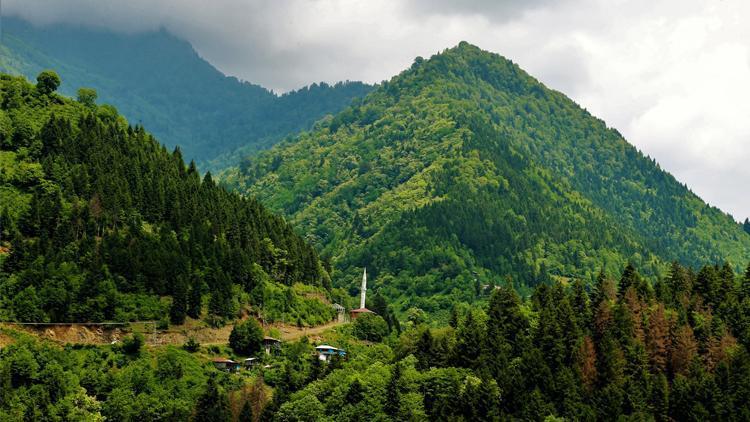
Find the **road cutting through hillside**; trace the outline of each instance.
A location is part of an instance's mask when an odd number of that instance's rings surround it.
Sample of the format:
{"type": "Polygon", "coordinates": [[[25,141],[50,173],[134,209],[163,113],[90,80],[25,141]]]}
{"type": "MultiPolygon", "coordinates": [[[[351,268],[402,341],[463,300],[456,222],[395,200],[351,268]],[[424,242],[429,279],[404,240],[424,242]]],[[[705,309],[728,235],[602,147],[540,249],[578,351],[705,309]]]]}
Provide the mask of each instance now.
{"type": "MultiPolygon", "coordinates": [[[[171,345],[182,345],[191,337],[203,345],[227,344],[233,325],[214,328],[210,327],[201,321],[188,319],[185,324],[178,326],[172,326],[165,330],[158,330],[155,322],[137,322],[123,325],[109,324],[81,323],[37,324],[31,325],[11,323],[0,323],[0,327],[21,331],[63,344],[109,344],[118,342],[124,337],[134,332],[143,333],[146,344],[154,346],[171,345]]],[[[334,321],[326,324],[310,327],[298,327],[294,325],[279,323],[266,324],[264,328],[268,331],[278,331],[282,341],[294,341],[304,336],[317,337],[325,331],[345,323],[334,321]]],[[[12,342],[8,337],[7,342],[12,342]]]]}

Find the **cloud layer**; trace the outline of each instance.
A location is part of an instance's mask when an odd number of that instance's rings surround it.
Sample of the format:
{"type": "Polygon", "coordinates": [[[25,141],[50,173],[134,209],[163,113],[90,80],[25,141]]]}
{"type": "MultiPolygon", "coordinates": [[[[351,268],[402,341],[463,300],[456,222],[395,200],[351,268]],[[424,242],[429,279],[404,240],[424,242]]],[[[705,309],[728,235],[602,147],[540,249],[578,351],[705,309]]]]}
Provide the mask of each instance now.
{"type": "Polygon", "coordinates": [[[525,2],[481,0],[456,1],[398,0],[211,0],[131,0],[124,2],[105,0],[6,0],[4,13],[19,15],[38,24],[60,22],[105,27],[121,31],[145,31],[162,27],[190,41],[205,58],[227,73],[283,92],[315,81],[362,80],[374,83],[388,78],[409,66],[416,55],[427,56],[465,40],[510,58],[550,87],[562,91],[625,135],[629,140],[709,202],[741,219],[750,216],[750,114],[750,25],[744,24],[750,16],[750,3],[743,0],[706,1],[702,0],[530,0],[525,2]]]}

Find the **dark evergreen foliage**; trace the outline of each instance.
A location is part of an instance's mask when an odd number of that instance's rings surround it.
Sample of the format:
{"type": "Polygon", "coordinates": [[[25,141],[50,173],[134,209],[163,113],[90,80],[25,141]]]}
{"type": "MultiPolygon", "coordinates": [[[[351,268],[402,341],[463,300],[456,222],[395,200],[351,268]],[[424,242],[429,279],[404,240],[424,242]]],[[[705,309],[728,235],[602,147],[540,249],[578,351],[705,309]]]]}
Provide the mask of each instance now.
{"type": "Polygon", "coordinates": [[[250,292],[265,278],[289,285],[299,282],[321,286],[326,277],[313,248],[305,243],[283,219],[270,213],[254,199],[243,198],[215,184],[209,172],[202,179],[193,163],[186,167],[179,148],[170,153],[140,126],[129,126],[116,114],[101,113],[105,108],[94,110],[12,77],[2,76],[0,87],[2,98],[20,94],[18,101],[2,103],[1,116],[12,115],[12,131],[28,126],[33,130],[0,152],[13,160],[9,171],[24,172],[24,178],[2,176],[3,192],[12,192],[13,215],[4,203],[2,242],[9,242],[1,255],[0,287],[5,299],[0,301],[0,315],[22,321],[84,321],[160,319],[168,312],[155,296],[173,296],[169,314],[173,323],[181,323],[186,315],[200,317],[203,286],[211,293],[209,312],[224,318],[234,318],[232,285],[238,285],[250,292]]]}

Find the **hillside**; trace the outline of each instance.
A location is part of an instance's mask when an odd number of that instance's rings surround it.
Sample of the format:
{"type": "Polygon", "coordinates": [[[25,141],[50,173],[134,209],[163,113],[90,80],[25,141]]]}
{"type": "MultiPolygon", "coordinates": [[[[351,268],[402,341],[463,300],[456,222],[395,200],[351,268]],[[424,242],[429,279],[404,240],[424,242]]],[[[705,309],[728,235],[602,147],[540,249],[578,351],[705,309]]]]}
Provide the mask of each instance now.
{"type": "Polygon", "coordinates": [[[314,129],[276,147],[224,174],[226,182],[289,217],[339,269],[334,281],[356,293],[356,272],[365,265],[373,274],[374,288],[399,301],[402,309],[414,306],[430,311],[449,309],[455,301],[473,301],[485,285],[509,281],[522,290],[551,278],[563,281],[578,277],[590,282],[601,269],[616,275],[630,261],[650,277],[666,275],[666,263],[675,260],[692,267],[728,259],[737,271],[750,260],[750,236],[729,216],[708,205],[650,159],[634,148],[617,132],[560,93],[550,90],[506,59],[465,43],[425,60],[418,57],[411,67],[333,118],[320,121],[314,129]]]}
{"type": "Polygon", "coordinates": [[[214,182],[209,172],[202,179],[194,163],[184,164],[179,148],[170,153],[140,126],[132,126],[110,106],[68,99],[54,92],[60,81],[54,73],[43,72],[34,86],[18,76],[0,75],[0,293],[0,320],[43,322],[122,321],[168,319],[179,325],[187,316],[203,317],[206,301],[209,318],[217,322],[237,317],[248,304],[262,310],[268,319],[285,319],[307,325],[325,323],[332,317],[329,304],[306,298],[305,294],[327,295],[331,282],[314,249],[295,233],[291,226],[256,202],[225,190],[214,182]]]}
{"type": "Polygon", "coordinates": [[[349,105],[352,99],[364,95],[371,90],[370,86],[357,82],[345,82],[334,85],[316,84],[279,96],[262,87],[224,75],[197,54],[190,44],[171,35],[165,31],[125,35],[73,26],[57,25],[36,27],[16,18],[3,17],[3,42],[0,48],[0,71],[25,76],[32,80],[43,69],[55,69],[63,79],[62,93],[74,97],[77,89],[84,86],[96,89],[102,102],[114,105],[129,121],[143,125],[170,148],[179,145],[187,158],[206,163],[225,153],[218,162],[233,162],[233,156],[226,154],[241,147],[245,153],[270,146],[284,137],[307,128],[324,115],[337,112],[349,105]]]}

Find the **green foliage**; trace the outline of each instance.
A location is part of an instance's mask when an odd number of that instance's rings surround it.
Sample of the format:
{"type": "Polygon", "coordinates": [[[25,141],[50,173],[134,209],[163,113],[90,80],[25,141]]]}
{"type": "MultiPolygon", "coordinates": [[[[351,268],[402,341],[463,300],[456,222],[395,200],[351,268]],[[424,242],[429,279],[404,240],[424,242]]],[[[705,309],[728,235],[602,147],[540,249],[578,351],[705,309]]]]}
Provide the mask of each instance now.
{"type": "Polygon", "coordinates": [[[59,76],[55,71],[49,70],[45,70],[40,73],[36,78],[37,81],[36,88],[38,92],[44,95],[48,95],[56,91],[60,84],[61,80],[59,76]]]}
{"type": "MultiPolygon", "coordinates": [[[[112,106],[86,104],[59,97],[41,99],[27,81],[2,74],[0,78],[0,111],[10,117],[10,139],[0,144],[0,247],[0,290],[6,299],[0,300],[0,314],[9,319],[38,322],[159,320],[181,325],[187,316],[202,317],[202,292],[210,291],[209,314],[219,321],[235,318],[260,280],[287,286],[302,282],[323,287],[329,280],[314,250],[281,217],[275,216],[254,200],[243,198],[216,185],[209,173],[202,180],[194,162],[186,167],[179,148],[170,153],[141,127],[130,127],[112,106]]],[[[295,308],[308,324],[331,319],[327,304],[310,300],[295,308]]],[[[40,86],[50,82],[51,76],[40,77],[40,86]]]]}
{"type": "Polygon", "coordinates": [[[525,296],[537,284],[574,278],[591,283],[602,268],[606,274],[617,274],[629,261],[638,267],[647,280],[663,277],[674,260],[693,267],[724,256],[736,270],[750,259],[750,238],[730,216],[708,205],[602,122],[560,93],[548,89],[509,61],[463,42],[408,69],[334,117],[320,122],[315,129],[250,158],[245,166],[226,172],[227,183],[285,214],[320,248],[322,256],[332,256],[335,285],[356,293],[361,266],[370,269],[375,290],[389,299],[400,313],[414,306],[444,320],[455,303],[485,301],[492,287],[509,283],[525,296]]]}
{"type": "Polygon", "coordinates": [[[353,335],[359,339],[376,342],[382,341],[388,334],[388,326],[385,320],[378,315],[372,314],[362,314],[353,321],[353,335]]]}
{"type": "Polygon", "coordinates": [[[298,321],[304,326],[315,326],[330,322],[335,316],[335,311],[323,300],[327,300],[327,292],[319,287],[297,283],[292,286],[286,286],[266,280],[258,285],[251,293],[252,300],[260,309],[261,316],[268,321],[280,321],[288,323],[294,323],[298,321]]]}
{"type": "MultiPolygon", "coordinates": [[[[232,152],[239,148],[248,153],[272,145],[287,136],[309,128],[313,123],[327,114],[337,112],[350,104],[353,98],[360,97],[372,90],[372,86],[358,82],[341,82],[334,85],[315,84],[280,95],[262,87],[225,76],[196,53],[190,44],[163,31],[127,35],[64,25],[45,25],[45,30],[17,18],[5,16],[3,20],[3,58],[0,62],[0,70],[33,78],[41,69],[55,67],[63,79],[60,92],[73,97],[80,86],[89,86],[97,92],[101,101],[115,105],[130,121],[142,123],[171,148],[180,145],[187,157],[205,164],[214,159],[213,166],[219,168],[224,163],[235,164],[238,160],[232,152]]],[[[88,90],[81,102],[88,106],[94,102],[88,90]]]]}
{"type": "MultiPolygon", "coordinates": [[[[348,360],[332,371],[314,372],[314,367],[299,366],[288,374],[290,379],[307,378],[312,380],[304,386],[285,384],[285,395],[274,420],[311,420],[323,418],[334,420],[586,420],[720,420],[743,419],[750,411],[745,396],[750,390],[746,378],[750,370],[746,335],[749,320],[736,315],[747,315],[749,302],[740,299],[742,289],[731,271],[721,271],[723,266],[705,266],[701,272],[717,271],[717,281],[731,281],[721,304],[710,305],[699,287],[685,290],[681,286],[683,275],[694,286],[698,277],[676,263],[664,286],[666,295],[680,298],[663,302],[655,298],[649,284],[644,295],[637,294],[637,288],[631,283],[622,295],[603,300],[592,317],[576,310],[579,302],[590,303],[588,291],[554,282],[537,286],[529,299],[523,300],[507,286],[494,290],[486,307],[457,313],[457,328],[429,328],[423,325],[407,329],[399,339],[395,355],[368,347],[348,346],[348,360]],[[693,315],[685,320],[679,315],[693,315]]],[[[631,267],[621,274],[622,280],[638,280],[637,267],[631,267]]]]}
{"type": "Polygon", "coordinates": [[[193,419],[197,422],[229,422],[231,419],[231,413],[229,407],[229,403],[226,394],[219,390],[219,388],[214,378],[210,378],[206,386],[204,393],[199,396],[196,407],[196,412],[193,419]]]}
{"type": "Polygon", "coordinates": [[[91,88],[82,88],[84,87],[78,89],[77,94],[77,101],[85,106],[90,108],[94,108],[98,95],[95,89],[91,88]]]}
{"type": "Polygon", "coordinates": [[[145,342],[144,336],[140,333],[135,333],[122,339],[122,348],[123,352],[129,355],[136,355],[140,353],[143,346],[145,342]]]}
{"type": "Polygon", "coordinates": [[[263,344],[263,330],[259,323],[254,319],[250,318],[235,325],[232,330],[229,337],[229,345],[235,353],[246,356],[252,356],[260,352],[263,344]]]}
{"type": "Polygon", "coordinates": [[[188,352],[193,353],[198,352],[200,349],[200,344],[195,338],[195,337],[190,336],[183,346],[183,349],[188,352]]]}
{"type": "MultiPolygon", "coordinates": [[[[156,352],[143,352],[137,356],[126,356],[121,351],[104,347],[70,347],[62,348],[57,345],[32,340],[25,336],[18,336],[15,344],[0,348],[0,420],[63,420],[86,421],[121,420],[188,420],[196,410],[197,397],[204,391],[209,373],[216,372],[210,365],[206,366],[188,353],[169,347],[163,348],[156,352]]],[[[227,388],[225,380],[220,388],[227,388]]]]}

